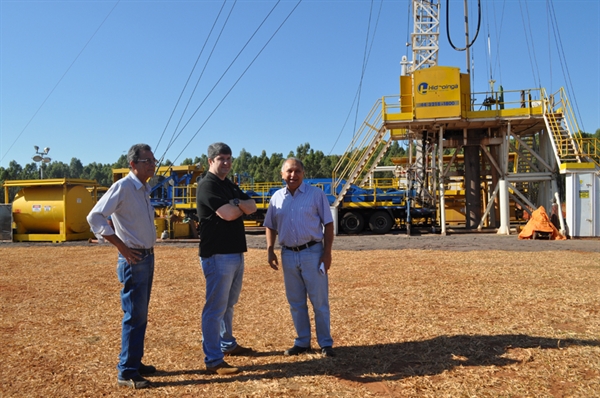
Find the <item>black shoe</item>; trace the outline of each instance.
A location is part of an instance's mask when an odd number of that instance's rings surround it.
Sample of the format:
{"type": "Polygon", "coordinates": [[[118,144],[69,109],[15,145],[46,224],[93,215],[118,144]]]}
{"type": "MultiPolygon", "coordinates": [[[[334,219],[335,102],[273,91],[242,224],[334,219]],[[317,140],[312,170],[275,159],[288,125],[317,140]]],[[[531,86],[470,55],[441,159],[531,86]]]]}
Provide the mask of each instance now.
{"type": "Polygon", "coordinates": [[[209,367],[208,365],[206,368],[207,373],[212,374],[223,375],[227,375],[234,374],[239,372],[239,369],[228,364],[228,363],[224,361],[219,364],[215,366],[209,367]]]}
{"type": "Polygon", "coordinates": [[[122,387],[129,387],[135,389],[142,389],[150,387],[150,382],[139,375],[137,375],[127,379],[119,377],[118,378],[118,385],[122,387]]]}
{"type": "Polygon", "coordinates": [[[251,349],[253,348],[246,347],[242,347],[242,346],[238,344],[234,349],[227,351],[224,352],[224,356],[250,356],[255,352],[251,349]]]}
{"type": "Polygon", "coordinates": [[[325,346],[327,347],[322,347],[321,350],[322,355],[326,357],[335,357],[335,353],[332,347],[330,346],[325,346]]]}
{"type": "Polygon", "coordinates": [[[154,366],[150,365],[144,365],[143,363],[141,364],[140,365],[138,371],[141,375],[145,375],[152,374],[156,372],[156,368],[154,366]]]}
{"type": "Polygon", "coordinates": [[[310,346],[308,347],[302,347],[294,345],[293,347],[285,351],[284,350],[284,355],[289,356],[293,356],[310,351],[310,346]]]}

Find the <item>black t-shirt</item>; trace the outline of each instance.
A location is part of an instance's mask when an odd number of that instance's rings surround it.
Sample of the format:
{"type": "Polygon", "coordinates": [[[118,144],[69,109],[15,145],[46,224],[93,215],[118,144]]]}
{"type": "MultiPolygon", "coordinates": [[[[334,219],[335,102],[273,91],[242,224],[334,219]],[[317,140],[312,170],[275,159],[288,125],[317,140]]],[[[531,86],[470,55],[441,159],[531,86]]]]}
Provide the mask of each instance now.
{"type": "Polygon", "coordinates": [[[205,177],[201,179],[197,186],[197,211],[200,223],[199,232],[200,239],[199,252],[200,257],[209,257],[215,254],[223,254],[242,253],[247,251],[243,216],[231,221],[227,221],[219,217],[215,211],[235,197],[244,200],[251,198],[241,191],[239,187],[227,178],[222,180],[209,171],[205,177]]]}

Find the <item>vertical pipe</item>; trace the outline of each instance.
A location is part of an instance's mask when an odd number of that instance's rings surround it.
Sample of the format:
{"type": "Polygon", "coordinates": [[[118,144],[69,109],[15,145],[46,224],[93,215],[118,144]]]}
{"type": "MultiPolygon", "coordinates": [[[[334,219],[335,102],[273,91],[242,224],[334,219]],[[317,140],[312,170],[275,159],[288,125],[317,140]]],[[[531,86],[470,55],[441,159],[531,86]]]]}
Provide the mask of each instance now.
{"type": "Polygon", "coordinates": [[[559,232],[564,236],[566,236],[566,231],[565,222],[563,217],[562,206],[559,195],[557,183],[555,179],[551,180],[552,189],[554,192],[554,197],[558,206],[558,214],[560,226],[560,230],[559,232]]]}
{"type": "Polygon", "coordinates": [[[511,127],[509,122],[506,130],[503,134],[503,141],[501,149],[501,159],[502,163],[501,168],[502,168],[500,177],[498,182],[499,190],[498,194],[499,198],[500,216],[500,225],[497,234],[504,235],[510,235],[509,216],[509,209],[508,186],[507,182],[508,164],[508,150],[511,127]]]}
{"type": "Polygon", "coordinates": [[[439,207],[440,217],[441,235],[444,236],[446,235],[446,228],[445,205],[444,173],[443,162],[443,136],[444,130],[443,126],[440,126],[439,135],[438,151],[439,185],[439,207]]]}
{"type": "Polygon", "coordinates": [[[465,44],[466,50],[466,73],[470,75],[470,60],[469,39],[469,33],[468,12],[468,1],[464,0],[465,24],[465,32],[466,46],[465,44]]]}

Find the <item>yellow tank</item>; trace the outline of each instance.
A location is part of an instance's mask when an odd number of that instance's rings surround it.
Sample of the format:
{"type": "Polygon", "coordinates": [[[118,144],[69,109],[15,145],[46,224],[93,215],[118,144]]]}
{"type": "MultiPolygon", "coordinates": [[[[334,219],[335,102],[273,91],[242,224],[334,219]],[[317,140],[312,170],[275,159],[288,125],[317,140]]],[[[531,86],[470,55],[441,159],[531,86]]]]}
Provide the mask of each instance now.
{"type": "Polygon", "coordinates": [[[34,186],[23,188],[17,193],[13,202],[13,219],[17,228],[17,234],[54,234],[83,233],[90,230],[86,217],[93,206],[92,196],[85,186],[78,185],[67,185],[63,186],[34,186]]]}

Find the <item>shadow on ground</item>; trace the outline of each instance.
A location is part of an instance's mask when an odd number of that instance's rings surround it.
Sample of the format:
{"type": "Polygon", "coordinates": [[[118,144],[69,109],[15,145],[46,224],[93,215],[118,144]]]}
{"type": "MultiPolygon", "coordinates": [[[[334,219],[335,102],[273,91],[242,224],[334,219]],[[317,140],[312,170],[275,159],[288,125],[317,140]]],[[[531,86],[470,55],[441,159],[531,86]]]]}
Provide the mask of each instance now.
{"type": "MultiPolygon", "coordinates": [[[[500,367],[523,362],[502,356],[512,349],[525,349],[530,348],[559,350],[574,346],[600,347],[600,340],[559,339],[524,335],[458,335],[454,336],[440,336],[429,340],[364,346],[336,347],[336,358],[325,358],[320,355],[303,355],[307,360],[294,362],[280,362],[264,365],[239,367],[243,372],[232,377],[214,379],[166,381],[153,383],[154,387],[165,386],[230,382],[234,380],[243,381],[290,378],[300,376],[324,375],[329,374],[344,380],[361,383],[370,383],[388,380],[398,380],[409,377],[441,374],[458,366],[496,366],[500,367]]],[[[165,377],[186,374],[194,375],[205,373],[201,368],[174,372],[160,372],[155,375],[165,377]]],[[[259,356],[280,355],[280,351],[279,352],[258,353],[259,356]]]]}

